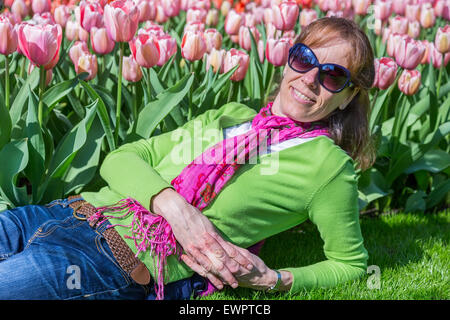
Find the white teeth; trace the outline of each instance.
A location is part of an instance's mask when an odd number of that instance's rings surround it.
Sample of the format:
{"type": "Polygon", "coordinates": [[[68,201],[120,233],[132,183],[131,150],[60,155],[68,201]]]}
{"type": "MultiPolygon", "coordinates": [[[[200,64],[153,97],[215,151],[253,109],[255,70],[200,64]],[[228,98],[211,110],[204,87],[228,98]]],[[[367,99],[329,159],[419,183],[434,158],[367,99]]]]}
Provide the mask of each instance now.
{"type": "Polygon", "coordinates": [[[301,99],[309,102],[313,102],[314,101],[310,99],[304,95],[294,88],[294,93],[301,99]]]}

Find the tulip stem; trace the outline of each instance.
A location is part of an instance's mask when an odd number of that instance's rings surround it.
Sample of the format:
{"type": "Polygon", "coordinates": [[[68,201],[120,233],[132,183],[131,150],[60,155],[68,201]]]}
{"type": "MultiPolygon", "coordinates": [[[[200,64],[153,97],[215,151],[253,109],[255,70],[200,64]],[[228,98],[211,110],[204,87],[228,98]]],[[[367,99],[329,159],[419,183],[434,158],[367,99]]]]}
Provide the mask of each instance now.
{"type": "Polygon", "coordinates": [[[266,88],[263,102],[263,106],[266,106],[269,94],[271,93],[271,89],[273,82],[275,71],[275,69],[273,65],[271,64],[269,64],[269,68],[270,76],[267,88],[266,88]]]}
{"type": "Polygon", "coordinates": [[[5,96],[5,105],[7,109],[8,111],[10,107],[10,95],[9,68],[9,60],[7,55],[5,55],[5,96]]]}
{"type": "Polygon", "coordinates": [[[121,104],[122,88],[122,70],[123,66],[124,46],[125,42],[120,42],[120,52],[119,61],[118,80],[117,95],[116,116],[116,129],[114,133],[114,138],[115,144],[117,147],[118,143],[118,138],[120,127],[121,108],[122,102],[121,104]]]}
{"type": "MultiPolygon", "coordinates": [[[[192,118],[193,100],[193,86],[191,86],[189,90],[189,98],[188,115],[188,120],[189,122],[192,118]]],[[[195,78],[195,73],[194,63],[192,60],[190,63],[190,72],[192,75],[193,73],[195,78]]]]}
{"type": "Polygon", "coordinates": [[[436,92],[436,98],[439,100],[440,89],[441,85],[442,78],[444,66],[444,54],[442,54],[442,59],[439,74],[437,83],[436,92]]]}
{"type": "Polygon", "coordinates": [[[42,66],[40,66],[40,76],[39,91],[39,95],[38,114],[38,121],[40,126],[42,127],[43,125],[43,94],[45,89],[46,79],[46,71],[44,67],[42,66]]]}

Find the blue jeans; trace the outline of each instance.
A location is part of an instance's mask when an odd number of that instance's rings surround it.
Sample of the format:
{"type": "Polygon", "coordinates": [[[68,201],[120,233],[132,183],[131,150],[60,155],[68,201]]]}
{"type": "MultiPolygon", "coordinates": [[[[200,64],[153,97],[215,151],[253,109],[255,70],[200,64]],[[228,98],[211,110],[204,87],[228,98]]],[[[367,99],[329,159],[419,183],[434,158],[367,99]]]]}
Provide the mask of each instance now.
{"type": "MultiPolygon", "coordinates": [[[[69,199],[59,199],[44,206],[30,205],[0,212],[0,300],[11,299],[155,299],[153,279],[147,286],[137,284],[117,263],[103,235],[110,222],[106,222],[95,228],[91,228],[87,221],[79,220],[73,217],[69,199]]],[[[165,286],[165,299],[189,299],[205,289],[206,283],[200,276],[196,275],[191,278],[178,281],[165,286]]]]}

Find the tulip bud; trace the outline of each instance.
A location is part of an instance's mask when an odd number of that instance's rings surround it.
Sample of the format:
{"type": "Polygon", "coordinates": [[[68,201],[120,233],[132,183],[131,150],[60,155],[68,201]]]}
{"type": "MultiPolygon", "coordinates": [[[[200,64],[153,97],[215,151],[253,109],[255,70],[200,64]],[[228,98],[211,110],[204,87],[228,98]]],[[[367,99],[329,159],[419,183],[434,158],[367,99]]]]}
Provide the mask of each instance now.
{"type": "Polygon", "coordinates": [[[184,29],[184,33],[189,32],[204,32],[205,30],[205,24],[202,22],[197,21],[195,22],[191,22],[186,24],[184,29]]]}
{"type": "Polygon", "coordinates": [[[398,16],[389,19],[390,24],[390,28],[392,33],[405,34],[407,34],[408,28],[408,19],[404,18],[406,17],[398,16]]]}
{"type": "Polygon", "coordinates": [[[75,21],[70,19],[66,22],[65,31],[65,35],[68,40],[71,41],[75,40],[75,41],[79,40],[79,29],[80,27],[77,21],[75,21]]]}
{"type": "Polygon", "coordinates": [[[373,86],[379,88],[380,90],[384,90],[388,88],[392,85],[396,78],[397,70],[397,65],[393,59],[387,57],[383,57],[379,59],[375,59],[374,63],[375,65],[375,78],[373,86]]]}
{"type": "Polygon", "coordinates": [[[207,57],[206,67],[206,71],[208,71],[210,67],[212,67],[214,73],[223,73],[224,69],[224,60],[226,52],[224,49],[217,50],[213,48],[207,57]]]}
{"type": "Polygon", "coordinates": [[[407,4],[405,10],[405,17],[410,21],[419,21],[420,19],[420,5],[418,4],[407,4]]]}
{"type": "Polygon", "coordinates": [[[392,4],[393,10],[397,15],[401,15],[402,16],[404,15],[406,10],[406,6],[409,2],[409,0],[394,0],[392,4]]]}
{"type": "Polygon", "coordinates": [[[0,16],[0,54],[5,55],[9,55],[16,51],[18,44],[18,38],[17,34],[16,29],[12,24],[9,19],[4,17],[0,16]]]}
{"type": "Polygon", "coordinates": [[[207,47],[205,38],[203,32],[191,32],[189,31],[184,34],[181,45],[181,49],[182,57],[190,61],[194,61],[199,60],[203,58],[203,56],[206,52],[207,47]]]}
{"type": "Polygon", "coordinates": [[[21,52],[33,63],[38,66],[43,66],[47,70],[53,68],[59,60],[59,55],[62,37],[62,30],[60,25],[33,25],[26,23],[21,23],[18,28],[18,42],[21,52]]]}
{"type": "Polygon", "coordinates": [[[353,4],[354,10],[357,15],[366,15],[367,13],[368,8],[371,4],[371,1],[369,0],[353,0],[353,4]]]}
{"type": "Polygon", "coordinates": [[[157,64],[159,60],[160,56],[160,52],[159,45],[157,41],[155,41],[154,37],[146,34],[140,34],[129,42],[130,48],[133,56],[135,60],[141,67],[150,68],[157,64]]]}
{"type": "Polygon", "coordinates": [[[308,25],[312,22],[316,20],[318,17],[317,13],[315,10],[311,9],[303,9],[300,13],[299,22],[301,27],[304,27],[308,25]]]}
{"type": "Polygon", "coordinates": [[[162,36],[156,37],[157,39],[160,51],[160,57],[158,62],[157,65],[160,66],[164,65],[177,51],[177,45],[176,40],[172,37],[168,35],[164,35],[162,36]]]}
{"type": "Polygon", "coordinates": [[[69,7],[65,5],[61,5],[57,7],[56,6],[54,13],[54,18],[55,22],[59,24],[63,28],[65,28],[68,20],[69,20],[71,15],[71,11],[69,7]]]}
{"type": "Polygon", "coordinates": [[[11,11],[14,15],[16,18],[20,17],[20,21],[26,17],[27,17],[29,13],[29,9],[27,5],[24,0],[15,0],[12,5],[11,7],[11,11]]]}
{"type": "Polygon", "coordinates": [[[437,69],[441,68],[443,61],[444,63],[444,67],[446,67],[450,59],[450,53],[448,53],[444,55],[440,52],[439,51],[431,41],[429,44],[428,63],[432,64],[434,68],[438,68],[437,69]]]}
{"type": "Polygon", "coordinates": [[[276,28],[283,31],[288,31],[293,29],[297,20],[299,13],[299,8],[296,2],[288,0],[288,1],[283,2],[277,6],[272,6],[273,14],[273,23],[276,28]]]}
{"type": "Polygon", "coordinates": [[[86,42],[80,41],[76,41],[71,47],[69,50],[69,56],[75,67],[77,65],[79,57],[83,55],[84,54],[89,54],[89,50],[86,42]]]}
{"type": "Polygon", "coordinates": [[[207,52],[209,53],[214,49],[218,50],[221,48],[222,44],[222,34],[215,29],[210,28],[212,29],[207,29],[204,33],[205,38],[207,47],[207,52]]]}
{"type": "Polygon", "coordinates": [[[233,10],[230,10],[230,11],[226,17],[225,22],[224,28],[226,33],[230,35],[237,35],[239,32],[239,30],[244,21],[243,20],[243,15],[233,10]]]}
{"type": "Polygon", "coordinates": [[[115,42],[111,39],[110,39],[106,30],[106,28],[102,28],[92,27],[91,30],[90,34],[90,38],[91,46],[94,52],[100,55],[104,55],[109,53],[113,50],[115,46],[115,42]]]}
{"type": "Polygon", "coordinates": [[[221,13],[223,16],[227,16],[228,15],[230,11],[232,6],[230,2],[226,1],[224,1],[221,6],[220,9],[221,13]]]}
{"type": "Polygon", "coordinates": [[[191,8],[190,10],[189,8],[186,14],[186,23],[197,22],[206,23],[206,20],[208,12],[202,9],[196,8],[191,8]]]}
{"type": "Polygon", "coordinates": [[[134,59],[133,56],[125,56],[123,59],[123,63],[122,74],[124,79],[130,82],[135,82],[140,81],[143,75],[142,72],[141,68],[138,64],[134,59]]]}
{"type": "Polygon", "coordinates": [[[97,59],[96,55],[87,53],[84,53],[79,57],[77,62],[75,65],[75,69],[77,74],[83,73],[84,72],[88,73],[88,76],[84,80],[88,81],[94,78],[97,74],[98,68],[97,59]]]}
{"type": "Polygon", "coordinates": [[[248,69],[249,65],[249,55],[239,50],[232,48],[226,54],[224,64],[224,71],[225,73],[234,68],[235,66],[240,65],[235,71],[229,80],[236,81],[240,81],[244,79],[248,69]]]}
{"type": "Polygon", "coordinates": [[[400,43],[403,38],[407,39],[409,37],[406,35],[404,35],[396,33],[390,33],[387,39],[387,42],[386,49],[389,56],[394,57],[396,48],[400,43]]]}
{"type": "Polygon", "coordinates": [[[435,13],[433,7],[428,3],[422,5],[420,13],[420,22],[423,28],[430,28],[435,25],[436,20],[435,13]]]}
{"type": "Polygon", "coordinates": [[[450,20],[450,1],[448,0],[437,0],[435,3],[434,7],[436,16],[442,17],[443,18],[447,20],[450,20]]]}
{"type": "Polygon", "coordinates": [[[415,70],[404,70],[399,78],[398,83],[398,87],[400,91],[409,96],[413,95],[417,93],[420,87],[421,81],[421,74],[419,71],[414,69],[415,70]]]}
{"type": "Polygon", "coordinates": [[[167,17],[174,17],[178,15],[180,11],[180,0],[161,0],[160,2],[163,8],[164,12],[167,17]]]}
{"type": "Polygon", "coordinates": [[[134,0],[134,2],[138,9],[139,13],[139,22],[143,22],[151,20],[154,20],[156,16],[156,8],[153,2],[152,2],[148,0],[134,0]]]}
{"type": "Polygon", "coordinates": [[[277,40],[268,38],[266,45],[266,57],[269,62],[275,66],[284,66],[287,62],[289,54],[290,43],[287,39],[283,38],[277,40]]]}
{"type": "Polygon", "coordinates": [[[104,23],[108,33],[109,37],[113,40],[117,42],[129,42],[134,36],[137,30],[139,21],[139,11],[138,9],[131,0],[116,0],[106,5],[104,11],[104,23]]]}
{"type": "Polygon", "coordinates": [[[259,59],[261,63],[264,63],[265,56],[265,52],[264,47],[265,49],[264,42],[261,38],[258,42],[257,46],[259,59]]]}
{"type": "Polygon", "coordinates": [[[446,26],[442,28],[438,28],[436,35],[434,44],[436,48],[439,52],[444,54],[450,52],[450,25],[446,25],[446,26]]]}
{"type": "Polygon", "coordinates": [[[408,37],[403,37],[400,41],[400,43],[396,46],[394,55],[398,65],[405,69],[415,69],[418,65],[422,59],[425,54],[425,48],[423,44],[419,41],[417,41],[408,37]]]}
{"type": "Polygon", "coordinates": [[[416,37],[417,39],[420,35],[420,33],[421,29],[420,24],[418,21],[408,22],[408,36],[415,39],[416,37]]]}
{"type": "Polygon", "coordinates": [[[51,4],[50,0],[32,0],[32,5],[31,5],[33,13],[37,13],[50,12],[51,8],[51,4]]]}
{"type": "Polygon", "coordinates": [[[216,26],[219,20],[219,13],[217,9],[210,9],[207,14],[206,19],[206,21],[205,21],[208,26],[216,26]]]}
{"type": "Polygon", "coordinates": [[[251,38],[250,31],[251,33],[255,39],[256,44],[259,40],[260,36],[260,34],[256,27],[252,27],[250,28],[242,25],[239,31],[239,45],[244,49],[248,51],[252,50],[251,49],[251,38]]]}
{"type": "Polygon", "coordinates": [[[96,2],[90,2],[82,1],[79,6],[80,10],[79,22],[82,27],[88,32],[90,32],[91,28],[95,27],[99,28],[103,26],[103,10],[101,6],[96,2]]]}

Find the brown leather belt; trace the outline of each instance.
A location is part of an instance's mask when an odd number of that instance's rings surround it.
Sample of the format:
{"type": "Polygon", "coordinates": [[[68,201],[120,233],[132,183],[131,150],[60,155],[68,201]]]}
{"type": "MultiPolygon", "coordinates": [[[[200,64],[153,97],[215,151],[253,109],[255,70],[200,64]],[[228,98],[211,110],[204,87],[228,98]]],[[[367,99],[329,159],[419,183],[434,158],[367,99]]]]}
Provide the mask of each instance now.
{"type": "MultiPolygon", "coordinates": [[[[115,258],[120,266],[126,273],[130,275],[133,280],[139,284],[146,285],[150,283],[151,277],[147,267],[138,259],[124,240],[114,228],[108,228],[102,233],[107,242],[115,258]]],[[[74,217],[80,220],[87,220],[92,228],[95,228],[97,223],[99,222],[98,219],[88,219],[96,212],[96,208],[78,196],[69,196],[68,200],[80,199],[79,201],[75,201],[69,204],[69,205],[73,210],[74,217]]]]}

